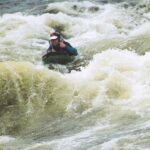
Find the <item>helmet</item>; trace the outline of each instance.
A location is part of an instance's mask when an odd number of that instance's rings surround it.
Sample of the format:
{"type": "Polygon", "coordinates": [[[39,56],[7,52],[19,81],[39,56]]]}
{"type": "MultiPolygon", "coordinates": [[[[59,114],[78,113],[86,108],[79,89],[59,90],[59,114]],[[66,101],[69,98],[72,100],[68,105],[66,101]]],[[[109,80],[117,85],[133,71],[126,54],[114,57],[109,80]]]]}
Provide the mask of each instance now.
{"type": "Polygon", "coordinates": [[[50,34],[50,40],[52,40],[56,39],[60,40],[60,33],[58,32],[54,32],[50,34]]]}

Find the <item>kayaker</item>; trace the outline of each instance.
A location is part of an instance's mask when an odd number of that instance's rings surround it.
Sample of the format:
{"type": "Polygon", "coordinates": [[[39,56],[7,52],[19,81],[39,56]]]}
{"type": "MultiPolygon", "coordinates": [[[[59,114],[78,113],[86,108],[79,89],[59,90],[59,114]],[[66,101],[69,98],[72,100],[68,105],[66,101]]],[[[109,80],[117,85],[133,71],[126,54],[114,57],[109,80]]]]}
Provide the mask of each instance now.
{"type": "Polygon", "coordinates": [[[54,32],[50,34],[49,47],[46,52],[42,57],[42,59],[44,59],[48,57],[51,53],[65,54],[67,55],[74,56],[78,55],[77,49],[73,47],[72,47],[70,43],[66,42],[60,34],[61,33],[55,32],[54,32]]]}

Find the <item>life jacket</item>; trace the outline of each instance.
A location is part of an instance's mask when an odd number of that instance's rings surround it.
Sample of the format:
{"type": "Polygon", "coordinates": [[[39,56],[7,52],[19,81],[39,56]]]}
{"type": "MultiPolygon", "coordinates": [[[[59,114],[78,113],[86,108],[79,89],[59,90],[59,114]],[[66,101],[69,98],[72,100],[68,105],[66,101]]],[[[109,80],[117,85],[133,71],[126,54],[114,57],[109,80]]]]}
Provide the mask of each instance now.
{"type": "MultiPolygon", "coordinates": [[[[61,48],[58,46],[53,46],[51,44],[47,51],[49,53],[54,52],[59,53],[68,54],[69,56],[69,52],[65,49],[67,48],[61,48]]],[[[64,41],[63,41],[66,46],[71,46],[68,42],[64,41]]]]}

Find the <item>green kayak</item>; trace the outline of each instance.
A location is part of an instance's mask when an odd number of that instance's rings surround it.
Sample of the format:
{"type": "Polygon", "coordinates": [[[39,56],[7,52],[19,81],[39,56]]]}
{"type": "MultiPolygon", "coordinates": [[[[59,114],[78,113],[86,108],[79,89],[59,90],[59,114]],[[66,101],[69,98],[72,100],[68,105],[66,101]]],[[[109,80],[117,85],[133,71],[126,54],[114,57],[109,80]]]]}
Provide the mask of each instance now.
{"type": "Polygon", "coordinates": [[[48,64],[52,63],[57,64],[66,64],[72,62],[75,58],[77,56],[71,56],[67,54],[61,53],[51,52],[53,53],[51,53],[47,56],[42,58],[42,62],[43,60],[44,64],[48,64]]]}

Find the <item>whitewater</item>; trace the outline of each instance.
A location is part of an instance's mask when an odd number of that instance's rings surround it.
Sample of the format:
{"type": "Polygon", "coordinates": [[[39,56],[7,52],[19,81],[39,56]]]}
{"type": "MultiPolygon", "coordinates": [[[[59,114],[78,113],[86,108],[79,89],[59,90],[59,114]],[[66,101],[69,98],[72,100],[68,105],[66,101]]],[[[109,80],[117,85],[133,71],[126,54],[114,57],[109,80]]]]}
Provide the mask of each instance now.
{"type": "Polygon", "coordinates": [[[74,1],[34,0],[30,1],[0,0],[0,109],[0,150],[150,150],[150,48],[150,0],[125,0],[102,0],[88,1],[78,0],[74,1]],[[76,64],[63,65],[55,64],[52,70],[42,63],[41,55],[48,47],[49,34],[55,30],[59,31],[68,42],[78,49],[79,57],[78,55],[76,64]]]}

